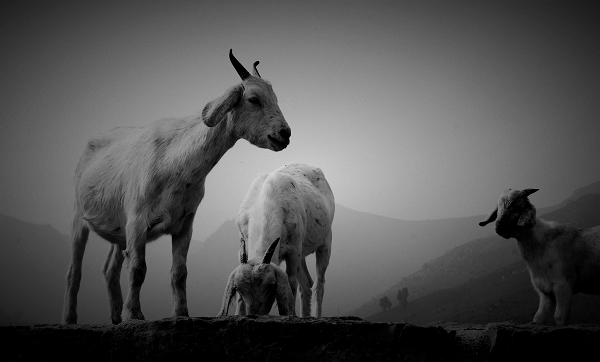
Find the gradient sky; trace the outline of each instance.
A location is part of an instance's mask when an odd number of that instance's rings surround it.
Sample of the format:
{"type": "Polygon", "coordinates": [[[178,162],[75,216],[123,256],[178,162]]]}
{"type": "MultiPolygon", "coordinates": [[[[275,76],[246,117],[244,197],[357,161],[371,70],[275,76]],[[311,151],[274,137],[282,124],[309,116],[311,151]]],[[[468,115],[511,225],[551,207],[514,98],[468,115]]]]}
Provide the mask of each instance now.
{"type": "Polygon", "coordinates": [[[242,139],[225,155],[206,180],[206,196],[198,210],[193,238],[203,240],[225,220],[234,218],[249,185],[259,173],[269,172],[289,162],[302,162],[320,167],[328,178],[338,203],[357,210],[408,220],[470,216],[488,213],[504,188],[540,188],[531,200],[538,206],[554,205],[569,196],[573,190],[600,179],[600,10],[593,2],[507,1],[464,2],[452,1],[262,1],[239,2],[214,1],[58,1],[4,1],[0,13],[0,171],[0,212],[32,222],[51,225],[68,234],[74,196],[72,177],[79,157],[89,137],[122,125],[141,126],[159,118],[190,115],[240,80],[227,58],[229,48],[248,69],[258,59],[260,74],[272,83],[282,111],[292,129],[291,145],[280,153],[257,148],[242,139]]]}

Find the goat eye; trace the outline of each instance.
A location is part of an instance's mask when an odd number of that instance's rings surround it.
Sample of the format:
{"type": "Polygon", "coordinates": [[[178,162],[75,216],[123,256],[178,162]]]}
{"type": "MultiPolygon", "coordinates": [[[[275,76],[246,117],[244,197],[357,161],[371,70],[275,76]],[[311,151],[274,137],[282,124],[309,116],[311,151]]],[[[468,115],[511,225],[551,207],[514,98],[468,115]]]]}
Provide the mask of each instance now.
{"type": "Polygon", "coordinates": [[[255,105],[260,106],[260,102],[258,98],[256,97],[252,97],[248,99],[249,102],[255,105]]]}

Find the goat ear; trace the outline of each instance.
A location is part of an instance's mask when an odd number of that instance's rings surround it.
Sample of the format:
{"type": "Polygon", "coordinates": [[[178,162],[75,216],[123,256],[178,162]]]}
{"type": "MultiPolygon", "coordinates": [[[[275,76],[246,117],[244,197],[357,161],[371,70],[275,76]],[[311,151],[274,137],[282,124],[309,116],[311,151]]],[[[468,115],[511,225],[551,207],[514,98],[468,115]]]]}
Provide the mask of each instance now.
{"type": "Polygon", "coordinates": [[[248,258],[245,243],[245,239],[242,237],[240,241],[241,243],[241,247],[239,252],[240,262],[242,264],[246,264],[248,260],[248,258]]]}
{"type": "Polygon", "coordinates": [[[220,123],[227,113],[232,110],[234,106],[240,99],[243,93],[243,86],[240,84],[231,88],[223,95],[219,98],[206,104],[202,112],[202,119],[205,125],[209,127],[213,127],[220,123]]]}
{"type": "Polygon", "coordinates": [[[489,213],[485,220],[481,222],[479,222],[479,225],[483,227],[484,226],[496,220],[497,216],[498,209],[497,207],[490,213],[489,213]]]}
{"type": "Polygon", "coordinates": [[[276,293],[276,300],[277,302],[279,315],[296,315],[295,312],[294,298],[290,287],[288,278],[285,272],[277,268],[276,273],[277,278],[276,293]]]}
{"type": "Polygon", "coordinates": [[[228,315],[228,310],[231,303],[236,293],[236,289],[234,279],[237,272],[237,267],[230,275],[228,281],[224,294],[222,302],[222,306],[217,316],[217,317],[226,316],[228,315]]]}
{"type": "Polygon", "coordinates": [[[534,206],[530,204],[525,211],[523,211],[519,218],[517,225],[524,228],[528,228],[529,229],[534,227],[536,223],[536,210],[534,206]]]}
{"type": "Polygon", "coordinates": [[[538,191],[540,189],[526,189],[521,191],[522,197],[527,197],[532,194],[538,191]]]}

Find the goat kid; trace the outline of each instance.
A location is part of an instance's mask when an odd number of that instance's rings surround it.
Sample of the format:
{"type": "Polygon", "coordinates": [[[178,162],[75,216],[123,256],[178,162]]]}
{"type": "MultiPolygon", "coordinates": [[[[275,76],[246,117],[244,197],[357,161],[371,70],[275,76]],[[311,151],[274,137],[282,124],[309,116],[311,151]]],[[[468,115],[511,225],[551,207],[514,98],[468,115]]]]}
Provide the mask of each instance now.
{"type": "Polygon", "coordinates": [[[144,127],[118,128],[90,140],[78,164],[75,177],[76,196],[72,235],[72,255],[68,271],[62,322],[66,324],[77,324],[77,294],[80,286],[82,262],[89,231],[93,231],[112,244],[103,268],[108,290],[111,320],[115,325],[122,321],[123,300],[119,280],[123,260],[128,259],[129,279],[129,290],[123,314],[126,319],[144,319],[140,303],[140,290],[146,274],[145,249],[147,243],[165,234],[172,235],[172,255],[171,284],[173,292],[173,316],[187,316],[186,283],[187,273],[186,262],[195,213],[204,195],[205,178],[220,159],[242,137],[253,145],[279,152],[288,146],[291,131],[278,106],[277,98],[270,83],[261,78],[254,62],[254,76],[250,74],[229,51],[229,59],[243,81],[226,91],[222,96],[206,104],[201,112],[185,118],[162,119],[144,127]]]}
{"type": "Polygon", "coordinates": [[[226,316],[228,313],[229,307],[234,297],[238,293],[243,298],[245,309],[243,314],[248,315],[252,314],[257,315],[268,315],[276,299],[277,302],[279,315],[295,315],[294,308],[294,300],[287,276],[284,271],[277,266],[271,263],[272,256],[279,241],[278,237],[268,248],[263,259],[259,262],[256,258],[249,261],[248,260],[244,239],[241,239],[240,264],[229,276],[223,299],[222,307],[217,317],[226,316]]]}
{"type": "Polygon", "coordinates": [[[527,198],[538,189],[515,190],[507,189],[500,197],[496,208],[479,225],[484,226],[494,221],[496,233],[506,239],[515,238],[522,257],[526,262],[532,285],[539,295],[539,307],[532,321],[537,324],[555,324],[561,326],[567,325],[573,295],[580,292],[590,294],[600,294],[600,226],[584,229],[576,228],[555,222],[542,220],[536,217],[536,209],[527,198]]]}

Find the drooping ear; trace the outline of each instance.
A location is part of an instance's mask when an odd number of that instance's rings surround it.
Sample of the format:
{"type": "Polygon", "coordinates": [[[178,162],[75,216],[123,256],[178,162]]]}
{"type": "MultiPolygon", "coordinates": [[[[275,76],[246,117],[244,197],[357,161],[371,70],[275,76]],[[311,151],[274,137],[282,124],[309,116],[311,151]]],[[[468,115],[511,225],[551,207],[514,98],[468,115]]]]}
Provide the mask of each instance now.
{"type": "Polygon", "coordinates": [[[222,302],[222,306],[217,316],[218,317],[227,316],[229,307],[236,293],[236,289],[234,279],[237,272],[237,268],[229,275],[228,282],[226,286],[222,302]]]}
{"type": "Polygon", "coordinates": [[[479,222],[479,225],[483,227],[484,226],[496,220],[497,216],[498,208],[496,207],[493,211],[489,213],[485,220],[481,222],[479,222]]]}
{"type": "Polygon", "coordinates": [[[536,223],[536,211],[535,207],[528,202],[528,207],[522,212],[519,218],[517,225],[524,228],[528,228],[529,229],[534,227],[536,223]]]}
{"type": "Polygon", "coordinates": [[[521,197],[527,197],[532,194],[538,191],[540,189],[526,189],[521,191],[521,197]]]}
{"type": "Polygon", "coordinates": [[[209,127],[214,127],[225,117],[227,113],[231,111],[235,105],[243,95],[243,87],[241,83],[236,86],[232,87],[225,92],[221,97],[206,104],[202,112],[202,119],[205,125],[209,127]]]}
{"type": "Polygon", "coordinates": [[[276,289],[276,300],[277,302],[279,315],[290,315],[295,316],[295,308],[293,295],[290,287],[288,278],[285,272],[277,268],[276,271],[277,282],[276,289]]]}
{"type": "Polygon", "coordinates": [[[246,264],[248,260],[248,258],[245,243],[245,239],[242,237],[240,240],[241,244],[240,251],[239,250],[240,263],[242,264],[246,264]]]}

